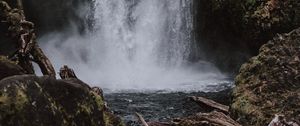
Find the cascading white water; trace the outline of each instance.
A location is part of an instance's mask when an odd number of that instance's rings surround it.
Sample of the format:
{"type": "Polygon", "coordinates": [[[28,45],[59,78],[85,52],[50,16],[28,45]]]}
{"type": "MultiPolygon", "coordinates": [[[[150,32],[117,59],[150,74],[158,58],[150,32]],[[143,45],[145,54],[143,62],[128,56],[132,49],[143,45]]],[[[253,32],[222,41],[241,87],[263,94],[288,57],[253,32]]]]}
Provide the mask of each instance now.
{"type": "Polygon", "coordinates": [[[218,81],[219,78],[225,77],[217,71],[213,66],[207,63],[201,63],[193,64],[188,62],[192,44],[192,21],[191,8],[192,0],[95,0],[95,11],[94,16],[95,20],[93,32],[85,36],[75,35],[65,38],[61,35],[57,34],[53,34],[42,37],[40,41],[49,41],[43,47],[54,63],[57,70],[62,64],[67,64],[74,69],[80,78],[85,81],[104,88],[121,90],[126,89],[177,90],[188,90],[193,89],[200,90],[204,86],[218,81]]]}

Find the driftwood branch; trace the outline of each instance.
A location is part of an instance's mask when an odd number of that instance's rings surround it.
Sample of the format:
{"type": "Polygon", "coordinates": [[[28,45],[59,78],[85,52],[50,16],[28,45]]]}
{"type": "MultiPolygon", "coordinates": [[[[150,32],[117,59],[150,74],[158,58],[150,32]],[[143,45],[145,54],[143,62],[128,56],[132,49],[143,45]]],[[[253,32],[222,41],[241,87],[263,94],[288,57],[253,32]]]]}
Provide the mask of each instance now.
{"type": "Polygon", "coordinates": [[[191,100],[195,102],[202,107],[206,109],[213,110],[217,110],[222,112],[226,114],[230,113],[229,112],[229,107],[225,105],[218,103],[212,100],[201,97],[197,97],[193,96],[188,98],[192,99],[191,100]]]}
{"type": "Polygon", "coordinates": [[[171,126],[171,124],[166,122],[148,122],[149,126],[171,126]]]}
{"type": "Polygon", "coordinates": [[[204,114],[202,113],[196,115],[201,117],[209,122],[221,125],[228,126],[241,126],[241,125],[228,116],[221,112],[215,112],[217,111],[206,114],[208,113],[205,113],[204,114]]]}
{"type": "Polygon", "coordinates": [[[214,112],[206,113],[199,113],[193,116],[192,116],[186,118],[176,119],[172,122],[176,125],[210,125],[216,126],[214,125],[223,126],[241,126],[241,125],[232,119],[227,115],[221,112],[213,111],[214,112]]]}
{"type": "Polygon", "coordinates": [[[171,126],[171,124],[170,123],[162,122],[146,122],[142,116],[141,114],[137,113],[135,113],[136,116],[142,124],[144,126],[171,126]]]}
{"type": "Polygon", "coordinates": [[[136,116],[143,125],[144,126],[149,126],[142,116],[142,115],[136,112],[135,114],[136,116]]]}
{"type": "MultiPolygon", "coordinates": [[[[62,79],[65,79],[74,78],[78,79],[74,71],[72,71],[74,70],[70,68],[66,65],[65,65],[61,68],[60,69],[59,74],[62,79]]],[[[102,93],[102,90],[101,92],[99,88],[99,90],[97,89],[99,92],[100,93],[102,93]]],[[[96,88],[95,89],[96,91],[96,88]]]]}
{"type": "Polygon", "coordinates": [[[56,76],[54,68],[50,61],[39,46],[36,44],[33,48],[31,53],[36,62],[39,66],[41,70],[44,75],[50,75],[48,76],[54,77],[56,76]]]}

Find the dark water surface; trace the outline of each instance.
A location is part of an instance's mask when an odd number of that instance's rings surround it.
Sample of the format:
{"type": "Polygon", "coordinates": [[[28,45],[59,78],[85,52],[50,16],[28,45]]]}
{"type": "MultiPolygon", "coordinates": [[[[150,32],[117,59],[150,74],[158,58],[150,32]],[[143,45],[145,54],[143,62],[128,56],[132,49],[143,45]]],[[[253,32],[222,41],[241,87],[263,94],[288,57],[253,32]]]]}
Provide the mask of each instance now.
{"type": "Polygon", "coordinates": [[[111,93],[105,94],[106,101],[108,102],[108,105],[113,112],[123,118],[127,125],[132,126],[138,126],[137,120],[134,114],[136,112],[142,114],[146,121],[164,121],[168,122],[173,118],[187,116],[191,115],[198,112],[205,112],[205,110],[201,109],[197,104],[189,100],[187,97],[192,96],[200,96],[208,98],[216,101],[223,104],[228,105],[230,101],[230,94],[232,87],[227,85],[220,85],[223,89],[216,92],[174,92],[162,91],[136,92],[128,91],[116,93],[111,93]]]}

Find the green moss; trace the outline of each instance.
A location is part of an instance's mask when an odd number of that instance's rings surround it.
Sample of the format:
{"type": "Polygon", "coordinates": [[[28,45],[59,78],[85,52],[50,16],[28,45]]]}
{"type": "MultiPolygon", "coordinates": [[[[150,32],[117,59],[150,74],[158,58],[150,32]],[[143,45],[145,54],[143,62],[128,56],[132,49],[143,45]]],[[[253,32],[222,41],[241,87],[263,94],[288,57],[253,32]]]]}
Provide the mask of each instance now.
{"type": "Polygon", "coordinates": [[[7,56],[4,56],[0,55],[0,61],[5,62],[7,62],[12,64],[16,64],[18,63],[10,60],[9,60],[7,56]]]}
{"type": "Polygon", "coordinates": [[[95,102],[96,102],[97,106],[100,110],[103,110],[104,106],[104,99],[96,93],[94,91],[90,91],[90,95],[93,97],[95,102]]]}
{"type": "Polygon", "coordinates": [[[8,98],[7,94],[1,94],[0,99],[0,104],[3,105],[3,104],[7,104],[9,100],[9,96],[8,98]]]}
{"type": "Polygon", "coordinates": [[[105,126],[125,126],[125,125],[119,118],[108,112],[104,112],[104,113],[103,117],[104,115],[105,126]]]}
{"type": "Polygon", "coordinates": [[[78,107],[77,114],[83,112],[89,114],[91,114],[92,110],[91,111],[92,107],[93,106],[86,104],[78,103],[78,107]]]}
{"type": "Polygon", "coordinates": [[[28,98],[24,91],[23,91],[19,89],[16,90],[16,95],[14,96],[8,96],[8,93],[6,93],[5,92],[7,92],[8,89],[6,88],[4,88],[4,94],[3,92],[0,98],[0,103],[5,106],[9,106],[13,104],[14,105],[14,109],[19,110],[21,110],[24,106],[24,105],[28,103],[28,98]]]}
{"type": "Polygon", "coordinates": [[[15,100],[17,101],[13,102],[16,104],[16,108],[19,110],[24,109],[22,108],[26,105],[25,104],[29,102],[28,98],[24,91],[20,90],[17,90],[16,96],[17,95],[15,100]]]}

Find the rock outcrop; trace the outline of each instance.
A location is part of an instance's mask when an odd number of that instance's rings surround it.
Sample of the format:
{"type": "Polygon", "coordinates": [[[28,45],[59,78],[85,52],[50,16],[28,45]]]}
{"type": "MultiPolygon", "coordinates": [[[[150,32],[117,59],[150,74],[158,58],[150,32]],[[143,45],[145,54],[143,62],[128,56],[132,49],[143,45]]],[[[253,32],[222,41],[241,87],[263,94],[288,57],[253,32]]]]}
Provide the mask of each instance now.
{"type": "Polygon", "coordinates": [[[77,79],[56,80],[56,79],[48,76],[38,77],[34,75],[22,75],[22,69],[12,62],[0,59],[0,63],[1,73],[3,69],[10,74],[1,74],[1,78],[8,76],[0,81],[0,125],[10,126],[8,125],[38,126],[42,125],[46,126],[73,125],[106,126],[122,126],[123,124],[121,120],[106,109],[105,102],[102,95],[100,95],[92,90],[87,84],[77,79]]]}
{"type": "Polygon", "coordinates": [[[267,125],[276,114],[284,115],[287,121],[294,121],[300,123],[300,74],[300,28],[286,34],[279,34],[272,40],[261,47],[259,55],[250,59],[250,61],[241,66],[240,72],[235,81],[236,88],[235,86],[233,93],[233,99],[231,107],[231,114],[244,125],[267,125]]]}
{"type": "Polygon", "coordinates": [[[258,54],[259,48],[278,33],[286,33],[296,28],[300,27],[300,0],[194,0],[194,6],[195,10],[194,14],[195,30],[195,37],[198,42],[199,48],[203,51],[199,54],[203,55],[208,60],[218,65],[222,70],[231,72],[233,71],[237,72],[240,65],[245,62],[251,57],[258,54]]]}

